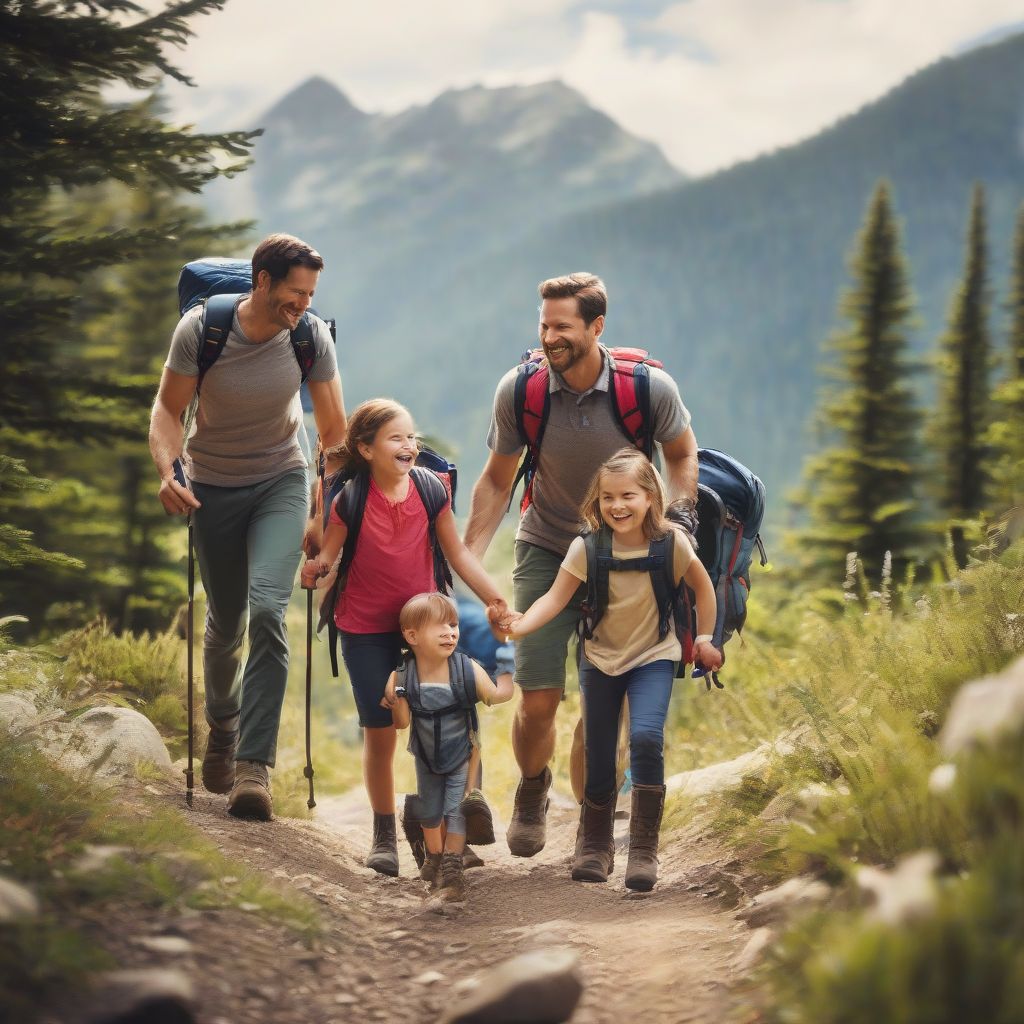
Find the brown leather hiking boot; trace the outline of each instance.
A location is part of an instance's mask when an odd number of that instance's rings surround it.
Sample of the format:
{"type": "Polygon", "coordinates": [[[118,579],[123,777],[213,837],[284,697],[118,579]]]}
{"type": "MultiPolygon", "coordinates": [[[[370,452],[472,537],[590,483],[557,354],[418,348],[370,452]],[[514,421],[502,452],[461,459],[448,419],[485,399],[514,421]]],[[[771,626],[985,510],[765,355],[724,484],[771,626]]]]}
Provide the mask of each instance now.
{"type": "Polygon", "coordinates": [[[442,853],[434,853],[426,852],[424,862],[420,869],[419,875],[420,879],[430,883],[430,889],[435,890],[441,883],[441,869],[442,853]]]}
{"type": "Polygon", "coordinates": [[[463,852],[463,865],[465,870],[482,867],[484,866],[484,861],[470,846],[466,845],[463,852]]]}
{"type": "Polygon", "coordinates": [[[495,842],[492,813],[480,789],[472,789],[464,798],[460,805],[460,810],[466,821],[466,842],[478,845],[489,845],[495,842]]]}
{"type": "Polygon", "coordinates": [[[234,781],[228,801],[228,812],[235,817],[266,821],[270,821],[273,816],[273,807],[268,766],[258,761],[241,760],[236,762],[234,781]]]}
{"type": "Polygon", "coordinates": [[[462,902],[466,896],[466,889],[462,857],[462,853],[444,852],[441,857],[441,877],[440,884],[442,891],[441,898],[446,902],[462,902]]]}
{"type": "Polygon", "coordinates": [[[658,866],[657,850],[666,790],[665,786],[634,785],[632,791],[632,807],[630,821],[630,845],[625,880],[626,887],[634,891],[647,892],[653,888],[657,880],[658,866]]]}
{"type": "Polygon", "coordinates": [[[240,716],[237,714],[227,719],[209,722],[209,734],[201,766],[201,779],[204,787],[209,793],[222,794],[229,793],[232,789],[235,777],[235,756],[239,739],[239,722],[240,716]]]}
{"type": "Polygon", "coordinates": [[[515,856],[531,857],[543,849],[546,839],[546,813],[550,802],[547,795],[552,779],[550,769],[546,766],[542,773],[534,778],[521,778],[515,797],[513,812],[507,831],[507,840],[510,852],[515,856]]]}
{"type": "Polygon", "coordinates": [[[374,812],[374,822],[373,843],[365,862],[366,866],[389,877],[398,877],[399,871],[395,814],[379,814],[374,812]]]}
{"type": "Polygon", "coordinates": [[[614,845],[613,834],[615,794],[612,794],[600,803],[585,798],[582,805],[575,853],[570,874],[574,880],[589,882],[606,882],[614,867],[614,845]]]}

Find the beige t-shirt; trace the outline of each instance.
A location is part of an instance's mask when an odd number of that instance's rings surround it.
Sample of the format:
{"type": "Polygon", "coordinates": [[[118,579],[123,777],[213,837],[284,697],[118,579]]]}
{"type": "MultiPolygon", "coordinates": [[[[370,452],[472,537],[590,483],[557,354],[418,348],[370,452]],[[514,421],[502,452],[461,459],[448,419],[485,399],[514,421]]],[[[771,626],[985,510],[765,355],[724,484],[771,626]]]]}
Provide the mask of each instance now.
{"type": "MultiPolygon", "coordinates": [[[[679,661],[682,656],[681,647],[673,629],[661,641],[658,637],[658,608],[648,571],[617,571],[609,573],[608,605],[592,639],[585,641],[584,651],[588,660],[601,671],[610,675],[620,675],[636,667],[659,660],[679,661]]],[[[570,546],[561,566],[584,583],[587,578],[587,562],[583,537],[577,537],[570,546]]],[[[689,541],[681,531],[673,530],[675,542],[673,569],[676,583],[682,578],[695,555],[689,541]]],[[[646,556],[649,549],[647,544],[640,548],[620,548],[613,537],[612,553],[615,558],[626,559],[646,556]]]]}

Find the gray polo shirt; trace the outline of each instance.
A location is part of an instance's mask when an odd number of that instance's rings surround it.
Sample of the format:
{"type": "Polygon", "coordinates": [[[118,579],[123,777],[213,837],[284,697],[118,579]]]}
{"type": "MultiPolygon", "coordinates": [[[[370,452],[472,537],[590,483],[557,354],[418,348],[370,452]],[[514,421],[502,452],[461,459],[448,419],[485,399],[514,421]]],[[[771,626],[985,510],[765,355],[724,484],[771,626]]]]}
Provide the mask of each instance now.
{"type": "MultiPolygon", "coordinates": [[[[307,465],[297,436],[303,419],[299,396],[301,374],[287,329],[265,342],[253,343],[242,331],[236,314],[223,352],[205,376],[192,435],[188,441],[185,463],[190,480],[217,486],[244,486],[258,483],[307,465]]],[[[175,330],[165,366],[176,374],[198,377],[197,356],[202,308],[197,306],[183,317],[175,330]]],[[[308,378],[322,383],[333,379],[336,371],[335,353],[329,330],[324,322],[312,316],[316,358],[308,378]]]]}
{"type": "MultiPolygon", "coordinates": [[[[532,503],[520,520],[517,537],[563,557],[580,528],[580,506],[596,471],[613,453],[630,444],[616,421],[609,392],[610,368],[606,357],[597,382],[584,393],[573,392],[556,372],[549,373],[550,413],[540,449],[533,486],[532,503]]],[[[661,443],[673,441],[688,429],[691,419],[673,379],[663,370],[650,366],[650,392],[654,439],[661,443]]],[[[497,387],[487,441],[489,449],[503,455],[513,455],[524,449],[515,418],[514,391],[518,368],[513,368],[503,376],[497,387]]]]}

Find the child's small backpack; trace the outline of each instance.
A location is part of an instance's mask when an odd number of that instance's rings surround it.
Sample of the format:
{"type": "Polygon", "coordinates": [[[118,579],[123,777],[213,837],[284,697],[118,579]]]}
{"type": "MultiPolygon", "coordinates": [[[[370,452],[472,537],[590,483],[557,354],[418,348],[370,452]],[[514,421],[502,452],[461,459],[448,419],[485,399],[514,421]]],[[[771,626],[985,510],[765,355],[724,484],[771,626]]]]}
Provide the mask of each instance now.
{"type": "Polygon", "coordinates": [[[454,701],[440,708],[427,710],[423,705],[415,658],[410,655],[396,673],[398,686],[404,686],[412,720],[410,741],[413,749],[434,774],[447,774],[462,765],[470,755],[472,748],[471,737],[479,728],[476,706],[477,700],[474,665],[471,659],[457,651],[449,658],[449,677],[454,701]]]}
{"type": "MultiPolygon", "coordinates": [[[[321,475],[319,504],[322,500],[324,529],[327,524],[332,506],[337,500],[339,517],[350,525],[343,548],[334,584],[328,589],[320,605],[319,632],[326,626],[328,630],[330,656],[333,676],[338,677],[338,638],[334,615],[335,608],[347,581],[347,576],[355,556],[362,518],[369,492],[370,473],[363,472],[348,476],[340,472],[329,476],[321,475]]],[[[433,556],[435,585],[440,592],[452,594],[454,587],[451,573],[436,533],[436,520],[450,498],[453,511],[457,481],[457,468],[443,456],[426,446],[421,446],[410,476],[427,512],[429,537],[433,556]]]]}
{"type": "MultiPolygon", "coordinates": [[[[754,549],[759,550],[761,566],[767,565],[767,556],[759,533],[765,512],[766,492],[762,481],[745,466],[725,453],[712,449],[700,449],[698,453],[699,466],[697,512],[699,522],[696,539],[697,553],[716,589],[717,611],[712,643],[721,651],[733,634],[741,632],[745,622],[750,585],[750,566],[754,549]]],[[[714,671],[708,684],[723,688],[714,671]]],[[[695,629],[695,607],[691,598],[691,628],[695,629]]],[[[694,671],[695,678],[705,674],[699,666],[694,671]]]]}

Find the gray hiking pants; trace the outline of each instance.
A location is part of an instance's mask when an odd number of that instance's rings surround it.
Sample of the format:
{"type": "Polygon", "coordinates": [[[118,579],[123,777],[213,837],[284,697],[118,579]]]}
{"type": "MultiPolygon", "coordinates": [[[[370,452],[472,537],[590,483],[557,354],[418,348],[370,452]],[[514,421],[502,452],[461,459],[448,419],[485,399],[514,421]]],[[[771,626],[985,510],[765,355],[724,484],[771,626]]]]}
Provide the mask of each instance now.
{"type": "Polygon", "coordinates": [[[193,513],[195,545],[207,603],[203,656],[207,720],[222,720],[241,713],[238,759],[257,761],[274,766],[278,731],[288,672],[288,646],[285,615],[294,584],[308,508],[308,489],[305,469],[297,469],[260,483],[236,488],[193,483],[194,492],[203,506],[193,513]],[[248,624],[249,653],[243,668],[242,647],[248,624]]]}

